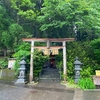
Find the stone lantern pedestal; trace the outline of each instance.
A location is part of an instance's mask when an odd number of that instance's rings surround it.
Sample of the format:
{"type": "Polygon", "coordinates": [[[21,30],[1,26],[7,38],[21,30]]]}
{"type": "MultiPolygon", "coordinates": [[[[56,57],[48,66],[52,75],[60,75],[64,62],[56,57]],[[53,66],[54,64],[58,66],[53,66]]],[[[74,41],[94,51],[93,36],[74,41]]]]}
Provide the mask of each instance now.
{"type": "Polygon", "coordinates": [[[20,68],[18,69],[19,71],[19,75],[17,81],[16,80],[15,85],[25,85],[26,81],[25,76],[26,64],[26,62],[24,58],[22,58],[22,60],[20,62],[20,68]]]}
{"type": "Polygon", "coordinates": [[[78,81],[80,78],[80,71],[82,70],[81,67],[82,64],[79,60],[77,56],[75,59],[74,65],[75,65],[74,69],[75,67],[74,71],[75,69],[75,81],[74,79],[75,83],[78,83],[78,81]]]}

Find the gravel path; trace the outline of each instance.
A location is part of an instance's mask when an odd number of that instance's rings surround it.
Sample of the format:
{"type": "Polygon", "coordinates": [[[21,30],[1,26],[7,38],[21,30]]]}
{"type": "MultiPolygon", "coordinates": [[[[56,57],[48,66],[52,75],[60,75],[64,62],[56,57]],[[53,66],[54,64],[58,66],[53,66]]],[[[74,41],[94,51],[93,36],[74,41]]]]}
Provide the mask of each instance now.
{"type": "Polygon", "coordinates": [[[4,84],[0,84],[0,100],[73,100],[74,92],[74,90],[64,88],[66,87],[58,83],[40,83],[38,84],[33,86],[29,86],[21,87],[15,86],[4,84]]]}

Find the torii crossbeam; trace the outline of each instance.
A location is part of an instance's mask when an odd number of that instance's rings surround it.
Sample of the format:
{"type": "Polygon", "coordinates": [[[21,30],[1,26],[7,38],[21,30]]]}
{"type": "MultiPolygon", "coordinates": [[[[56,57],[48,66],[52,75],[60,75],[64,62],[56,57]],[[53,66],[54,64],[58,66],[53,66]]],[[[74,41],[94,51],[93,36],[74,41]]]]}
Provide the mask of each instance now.
{"type": "Polygon", "coordinates": [[[61,49],[62,47],[63,51],[63,69],[64,81],[66,81],[67,71],[67,69],[66,60],[67,62],[66,57],[66,42],[70,42],[76,40],[73,38],[23,38],[22,40],[27,42],[31,42],[31,52],[30,65],[30,79],[29,79],[31,83],[33,80],[33,53],[35,48],[40,48],[45,49],[43,48],[48,49],[52,49],[50,48],[55,49],[53,48],[61,49]],[[35,46],[34,45],[35,42],[46,42],[47,43],[47,47],[35,46]],[[62,42],[62,46],[50,46],[50,42],[62,42]]]}

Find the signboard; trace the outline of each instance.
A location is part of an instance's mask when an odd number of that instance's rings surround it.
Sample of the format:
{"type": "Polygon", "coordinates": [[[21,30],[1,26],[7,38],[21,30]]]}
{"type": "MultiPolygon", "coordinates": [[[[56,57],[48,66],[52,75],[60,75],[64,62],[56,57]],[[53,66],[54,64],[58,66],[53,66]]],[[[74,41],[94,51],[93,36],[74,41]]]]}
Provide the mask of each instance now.
{"type": "Polygon", "coordinates": [[[96,74],[93,78],[95,86],[96,85],[100,85],[100,70],[96,70],[96,72],[95,70],[96,74]]]}
{"type": "Polygon", "coordinates": [[[95,76],[93,78],[95,86],[96,85],[100,85],[100,76],[95,76]]]}
{"type": "Polygon", "coordinates": [[[8,68],[11,69],[13,68],[15,63],[15,59],[14,58],[10,58],[8,61],[8,68]]]}
{"type": "Polygon", "coordinates": [[[96,76],[100,76],[100,70],[96,70],[96,76]]]}

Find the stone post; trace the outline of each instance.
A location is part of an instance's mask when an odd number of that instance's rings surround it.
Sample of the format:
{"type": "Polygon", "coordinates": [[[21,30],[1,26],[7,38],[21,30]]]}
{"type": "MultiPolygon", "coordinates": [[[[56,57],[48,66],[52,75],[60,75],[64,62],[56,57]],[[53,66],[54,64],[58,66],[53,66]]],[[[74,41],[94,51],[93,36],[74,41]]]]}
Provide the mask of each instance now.
{"type": "Polygon", "coordinates": [[[82,70],[80,66],[83,64],[79,61],[78,57],[76,57],[74,62],[75,70],[74,68],[75,72],[75,83],[78,83],[78,81],[80,78],[80,71],[82,70]]]}
{"type": "Polygon", "coordinates": [[[20,64],[20,68],[18,69],[19,71],[19,75],[17,81],[14,83],[17,85],[25,85],[26,81],[25,83],[26,79],[25,81],[25,75],[26,63],[25,58],[23,57],[19,64],[20,64]]]}
{"type": "Polygon", "coordinates": [[[66,61],[67,63],[66,52],[66,41],[63,41],[63,69],[64,81],[66,81],[67,73],[67,68],[66,61]]]}

